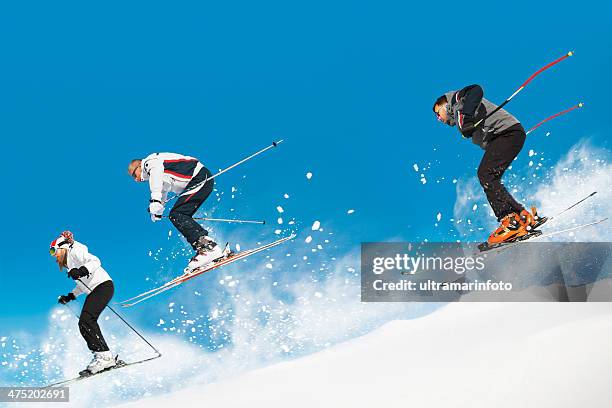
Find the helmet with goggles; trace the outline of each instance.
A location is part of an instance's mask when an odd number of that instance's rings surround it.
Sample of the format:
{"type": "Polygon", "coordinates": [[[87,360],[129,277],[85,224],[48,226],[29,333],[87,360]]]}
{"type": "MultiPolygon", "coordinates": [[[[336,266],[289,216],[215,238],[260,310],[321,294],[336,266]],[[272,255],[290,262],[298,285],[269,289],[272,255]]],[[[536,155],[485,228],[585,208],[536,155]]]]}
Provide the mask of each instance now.
{"type": "Polygon", "coordinates": [[[69,248],[73,244],[74,240],[72,232],[68,231],[64,231],[62,234],[51,243],[49,251],[52,256],[54,256],[60,248],[69,248]]]}

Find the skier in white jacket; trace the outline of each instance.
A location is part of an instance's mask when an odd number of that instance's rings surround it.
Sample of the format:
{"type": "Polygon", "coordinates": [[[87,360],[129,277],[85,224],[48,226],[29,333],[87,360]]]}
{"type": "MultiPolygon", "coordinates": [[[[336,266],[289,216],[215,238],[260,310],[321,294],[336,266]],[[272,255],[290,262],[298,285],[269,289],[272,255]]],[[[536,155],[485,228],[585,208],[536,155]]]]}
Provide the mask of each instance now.
{"type": "Polygon", "coordinates": [[[89,349],[93,353],[94,357],[85,370],[81,371],[81,375],[88,373],[94,374],[116,365],[116,360],[112,355],[97,323],[98,318],[111,299],[114,293],[114,287],[113,282],[107,272],[102,268],[100,260],[95,256],[89,253],[86,246],[74,240],[73,234],[69,231],[65,231],[50,244],[50,254],[55,257],[60,270],[66,269],[68,277],[75,280],[76,286],[71,292],[58,298],[58,303],[65,304],[75,299],[81,294],[87,294],[79,319],[79,329],[89,349]]]}
{"type": "Polygon", "coordinates": [[[212,192],[215,180],[210,178],[212,173],[196,158],[173,153],[153,153],[145,158],[132,160],[128,166],[128,172],[133,179],[138,182],[149,181],[150,191],[149,212],[154,223],[162,218],[165,203],[169,192],[180,195],[167,216],[197,253],[190,261],[184,272],[189,272],[195,269],[209,264],[229,254],[227,244],[224,250],[213,240],[208,236],[208,232],[192,218],[195,213],[212,192]]]}

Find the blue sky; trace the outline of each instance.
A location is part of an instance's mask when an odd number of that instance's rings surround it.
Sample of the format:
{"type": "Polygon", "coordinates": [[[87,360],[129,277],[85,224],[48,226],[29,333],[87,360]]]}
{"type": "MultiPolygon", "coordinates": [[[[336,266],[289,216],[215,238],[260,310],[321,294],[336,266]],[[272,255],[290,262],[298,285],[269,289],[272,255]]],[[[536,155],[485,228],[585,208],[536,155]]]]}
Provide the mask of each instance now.
{"type": "MultiPolygon", "coordinates": [[[[45,317],[58,295],[67,292],[73,285],[60,275],[47,252],[48,245],[63,229],[70,229],[99,256],[125,295],[143,289],[142,276],[155,266],[146,254],[167,239],[169,224],[152,224],[148,219],[146,186],[133,183],[124,171],[129,160],[157,151],[171,151],[197,156],[212,170],[224,167],[279,138],[287,140],[282,146],[219,178],[216,186],[227,194],[232,186],[239,185],[242,199],[233,212],[221,202],[214,215],[275,220],[283,193],[292,194],[291,213],[305,224],[318,218],[344,238],[342,251],[348,252],[361,242],[394,239],[445,239],[432,228],[437,210],[451,212],[456,193],[450,179],[473,176],[482,152],[454,130],[438,125],[431,111],[432,101],[443,92],[473,83],[481,83],[489,100],[501,102],[537,68],[573,49],[577,55],[540,77],[507,107],[527,126],[583,100],[587,107],[538,130],[526,143],[546,150],[549,157],[560,157],[579,137],[590,136],[597,145],[608,147],[609,96],[612,66],[612,28],[605,16],[611,14],[610,6],[602,2],[579,7],[571,2],[498,4],[473,2],[459,7],[391,2],[310,2],[305,3],[271,2],[200,3],[112,2],[104,4],[25,2],[3,5],[0,15],[2,46],[0,113],[5,182],[1,208],[5,244],[0,253],[0,327],[33,331],[46,324],[45,317]],[[445,177],[445,182],[423,186],[411,165],[431,162],[430,180],[445,177]],[[548,129],[560,137],[541,138],[548,129]],[[310,182],[304,178],[307,170],[315,174],[310,182]]],[[[273,225],[262,228],[242,227],[241,234],[252,234],[253,240],[274,240],[273,225]]]]}

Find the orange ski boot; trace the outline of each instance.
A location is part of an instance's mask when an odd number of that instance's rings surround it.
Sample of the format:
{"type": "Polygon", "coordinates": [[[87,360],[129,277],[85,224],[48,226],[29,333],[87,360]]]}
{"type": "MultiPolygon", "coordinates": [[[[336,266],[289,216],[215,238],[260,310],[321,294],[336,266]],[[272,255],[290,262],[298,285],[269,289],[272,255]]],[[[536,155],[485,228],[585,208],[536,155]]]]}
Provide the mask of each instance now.
{"type": "Polygon", "coordinates": [[[546,222],[548,218],[539,215],[535,206],[531,206],[531,212],[524,209],[519,215],[519,222],[524,230],[528,233],[530,233],[540,226],[546,222]]]}
{"type": "Polygon", "coordinates": [[[520,216],[514,212],[504,216],[501,220],[500,225],[488,238],[487,243],[491,245],[514,241],[517,238],[528,233],[522,225],[520,221],[520,216]]]}
{"type": "Polygon", "coordinates": [[[534,217],[532,213],[525,209],[523,209],[518,215],[518,219],[520,226],[520,228],[527,232],[531,231],[534,225],[535,225],[535,221],[534,217]]]}

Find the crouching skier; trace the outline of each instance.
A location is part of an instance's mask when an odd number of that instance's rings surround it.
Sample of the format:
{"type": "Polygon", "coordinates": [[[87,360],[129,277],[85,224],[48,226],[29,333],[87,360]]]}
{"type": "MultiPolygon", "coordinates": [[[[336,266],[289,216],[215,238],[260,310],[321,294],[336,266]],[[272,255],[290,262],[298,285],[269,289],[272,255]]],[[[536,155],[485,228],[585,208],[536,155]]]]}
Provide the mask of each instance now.
{"type": "Polygon", "coordinates": [[[173,153],[154,153],[143,159],[136,159],[131,161],[128,166],[128,172],[133,179],[138,182],[149,181],[150,191],[149,210],[153,223],[161,219],[169,191],[179,195],[178,199],[170,211],[168,217],[176,228],[193,248],[196,254],[190,261],[185,269],[186,273],[210,264],[215,261],[232,254],[227,243],[223,249],[212,239],[208,235],[208,231],[195,221],[192,217],[213,191],[214,179],[210,179],[212,173],[196,158],[173,153]]]}
{"type": "Polygon", "coordinates": [[[107,272],[102,268],[100,260],[88,251],[86,246],[74,240],[73,235],[70,231],[65,231],[50,244],[50,254],[55,257],[60,270],[67,269],[67,276],[75,280],[76,286],[69,294],[58,297],[58,303],[65,304],[73,300],[82,293],[87,294],[80,316],[78,325],[81,334],[86,342],[89,349],[93,354],[93,359],[85,369],[79,373],[81,376],[96,373],[115,366],[117,362],[110,351],[97,322],[98,318],[111,299],[114,293],[114,287],[113,282],[107,272]]]}
{"type": "Polygon", "coordinates": [[[526,133],[520,122],[504,109],[500,109],[487,118],[487,114],[492,112],[498,107],[483,97],[483,89],[478,85],[470,85],[458,91],[451,91],[439,97],[434,103],[433,110],[439,121],[450,126],[456,126],[463,136],[482,148],[485,152],[478,168],[477,174],[488,201],[500,224],[488,237],[487,244],[492,245],[516,240],[525,235],[543,223],[547,219],[538,215],[534,206],[529,212],[514,199],[501,182],[505,171],[520,152],[526,139],[526,133]],[[473,126],[483,119],[479,126],[473,126]]]}

